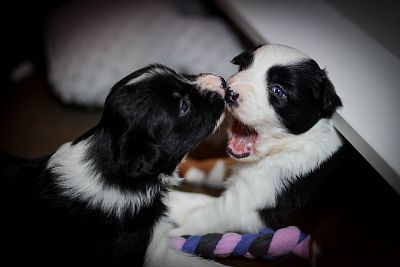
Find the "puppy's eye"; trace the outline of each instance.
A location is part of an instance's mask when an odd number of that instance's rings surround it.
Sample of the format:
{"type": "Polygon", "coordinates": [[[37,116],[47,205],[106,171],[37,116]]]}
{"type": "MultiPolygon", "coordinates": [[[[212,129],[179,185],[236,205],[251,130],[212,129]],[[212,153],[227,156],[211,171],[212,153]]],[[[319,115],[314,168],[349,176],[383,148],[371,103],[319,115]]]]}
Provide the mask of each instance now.
{"type": "Polygon", "coordinates": [[[190,109],[190,104],[189,100],[185,99],[181,99],[180,104],[180,108],[179,115],[182,116],[186,114],[187,114],[190,109]]]}
{"type": "Polygon", "coordinates": [[[287,97],[287,96],[284,90],[279,86],[275,86],[277,85],[273,86],[272,85],[271,90],[272,92],[279,97],[283,99],[286,99],[287,97]]]}

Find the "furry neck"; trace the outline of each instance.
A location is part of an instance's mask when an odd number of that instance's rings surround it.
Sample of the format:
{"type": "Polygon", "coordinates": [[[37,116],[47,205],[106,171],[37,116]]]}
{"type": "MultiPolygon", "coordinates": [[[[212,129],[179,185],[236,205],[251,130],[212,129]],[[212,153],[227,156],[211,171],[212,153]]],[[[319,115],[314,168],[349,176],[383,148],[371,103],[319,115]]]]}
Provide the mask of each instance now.
{"type": "Polygon", "coordinates": [[[289,172],[293,172],[289,175],[294,176],[305,174],[313,170],[326,160],[342,146],[342,140],[332,124],[330,120],[322,119],[317,123],[308,131],[299,135],[288,134],[281,138],[271,141],[267,145],[272,146],[269,153],[257,161],[240,164],[243,165],[249,165],[252,169],[255,165],[263,168],[274,169],[280,169],[289,172]]]}
{"type": "Polygon", "coordinates": [[[139,212],[141,208],[149,206],[153,203],[154,198],[158,196],[162,196],[167,187],[175,184],[179,182],[179,178],[175,175],[169,176],[162,174],[158,175],[159,183],[155,186],[148,186],[144,185],[136,190],[126,190],[115,185],[107,184],[101,172],[95,166],[91,160],[86,158],[87,152],[90,146],[90,138],[74,143],[67,143],[61,146],[51,157],[48,163],[47,167],[56,177],[55,183],[61,189],[63,196],[86,203],[88,207],[99,209],[108,214],[120,217],[127,212],[131,214],[135,214],[139,212]]]}
{"type": "Polygon", "coordinates": [[[342,145],[342,140],[329,120],[321,120],[308,131],[300,135],[291,135],[286,137],[281,143],[286,147],[277,153],[266,156],[259,160],[254,162],[239,162],[234,169],[234,174],[231,185],[244,196],[241,197],[251,196],[255,206],[259,207],[274,206],[276,199],[276,195],[292,181],[296,180],[300,177],[308,174],[317,168],[322,163],[331,157],[342,145]],[[257,192],[263,192],[258,198],[254,194],[257,192]]]}

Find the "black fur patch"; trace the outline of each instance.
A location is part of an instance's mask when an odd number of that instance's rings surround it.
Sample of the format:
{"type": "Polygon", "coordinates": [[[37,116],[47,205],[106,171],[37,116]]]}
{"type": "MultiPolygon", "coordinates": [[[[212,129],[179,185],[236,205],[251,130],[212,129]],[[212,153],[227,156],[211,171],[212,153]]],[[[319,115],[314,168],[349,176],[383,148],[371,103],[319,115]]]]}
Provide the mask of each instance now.
{"type": "MultiPolygon", "coordinates": [[[[261,218],[267,226],[276,229],[292,225],[296,225],[305,232],[309,233],[313,231],[323,216],[331,213],[346,214],[347,210],[355,213],[369,223],[379,225],[376,229],[380,229],[379,239],[391,237],[395,232],[393,231],[400,222],[399,218],[395,212],[400,204],[400,197],[359,153],[346,140],[344,144],[333,156],[324,162],[316,169],[295,179],[289,183],[285,187],[276,197],[276,206],[262,209],[258,212],[261,218]],[[383,228],[386,236],[382,234],[383,228]]],[[[399,239],[399,231],[396,231],[394,240],[399,239]]]]}
{"type": "Polygon", "coordinates": [[[57,183],[57,175],[46,167],[51,156],[36,160],[28,160],[0,155],[0,173],[3,183],[1,194],[4,199],[2,237],[5,256],[4,260],[19,265],[27,261],[31,264],[39,263],[43,265],[57,264],[101,266],[126,264],[130,266],[141,266],[155,225],[168,209],[162,201],[162,196],[169,190],[168,186],[159,179],[160,174],[171,175],[183,157],[199,143],[211,134],[224,110],[224,101],[222,96],[207,90],[200,91],[194,83],[188,82],[188,78],[195,79],[196,76],[183,76],[162,65],[151,65],[124,78],[113,87],[106,101],[102,118],[99,124],[72,143],[74,145],[84,141],[89,143],[83,163],[90,160],[93,174],[99,173],[103,183],[126,194],[147,193],[149,188],[158,188],[150,204],[142,205],[140,209],[133,212],[127,207],[119,217],[98,207],[93,207],[83,199],[65,194],[57,183]],[[183,115],[180,111],[182,97],[190,104],[190,110],[183,115]],[[150,74],[134,83],[129,84],[130,80],[146,72],[150,74]]]}
{"type": "MultiPolygon", "coordinates": [[[[296,218],[299,214],[305,216],[301,213],[310,208],[311,204],[316,203],[315,198],[320,194],[325,194],[324,190],[329,181],[326,177],[333,177],[338,174],[343,172],[343,169],[346,165],[346,158],[345,149],[342,148],[336,152],[333,157],[329,159],[316,170],[296,179],[285,187],[282,192],[280,192],[276,198],[276,206],[272,208],[267,208],[260,210],[260,215],[264,222],[266,222],[269,227],[276,229],[297,224],[296,218]]],[[[313,215],[308,218],[313,218],[313,215]]]]}
{"type": "Polygon", "coordinates": [[[238,55],[231,60],[231,64],[232,63],[236,65],[239,65],[239,71],[245,70],[246,69],[250,67],[254,60],[254,51],[258,49],[258,48],[262,46],[261,45],[249,50],[247,50],[238,55]]]}
{"type": "Polygon", "coordinates": [[[142,74],[143,70],[135,72],[114,86],[106,100],[103,116],[92,136],[96,137],[92,143],[88,158],[95,161],[97,167],[105,176],[109,184],[135,188],[144,182],[147,184],[151,183],[151,178],[161,173],[171,175],[184,156],[206,137],[211,134],[224,108],[224,100],[217,93],[210,91],[201,91],[172,70],[162,65],[151,65],[152,70],[156,70],[157,74],[137,83],[130,85],[125,85],[126,81],[142,74]],[[190,110],[184,117],[179,114],[180,102],[183,98],[190,103],[190,110]]]}
{"type": "Polygon", "coordinates": [[[330,118],[338,107],[342,105],[340,98],[336,94],[333,86],[326,74],[325,70],[321,70],[316,62],[312,59],[292,65],[276,65],[271,67],[267,73],[267,86],[269,100],[279,117],[282,123],[290,133],[296,134],[300,134],[305,132],[309,129],[321,118],[330,118]],[[273,93],[271,89],[276,85],[280,86],[286,95],[286,98],[281,98],[273,93]]]}

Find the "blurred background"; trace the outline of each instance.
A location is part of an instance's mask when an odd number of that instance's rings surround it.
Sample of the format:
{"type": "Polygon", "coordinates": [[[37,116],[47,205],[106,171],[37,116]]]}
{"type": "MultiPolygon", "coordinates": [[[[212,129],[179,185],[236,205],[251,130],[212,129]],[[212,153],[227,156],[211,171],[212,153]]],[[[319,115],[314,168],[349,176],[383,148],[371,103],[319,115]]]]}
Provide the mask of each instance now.
{"type": "MultiPolygon", "coordinates": [[[[2,48],[3,53],[0,76],[0,149],[18,156],[35,157],[52,152],[61,144],[75,138],[98,122],[104,100],[111,86],[122,77],[139,68],[154,62],[166,64],[178,71],[192,73],[211,72],[228,78],[237,68],[228,62],[240,52],[255,45],[239,29],[223,11],[229,9],[229,1],[199,0],[116,0],[112,1],[100,0],[50,0],[36,2],[23,0],[16,0],[2,7],[3,13],[1,26],[3,35],[2,48]]],[[[325,0],[395,55],[400,57],[400,36],[397,32],[400,25],[396,0],[369,1],[325,0]]],[[[198,150],[197,157],[201,158],[206,150],[207,157],[224,156],[225,134],[220,131],[198,150]]]]}
{"type": "MultiPolygon", "coordinates": [[[[30,158],[37,157],[54,152],[61,144],[73,140],[95,125],[100,118],[103,102],[112,85],[127,74],[150,63],[156,62],[166,64],[180,72],[196,73],[209,72],[228,77],[236,71],[236,67],[228,62],[242,51],[256,45],[238,26],[238,21],[224,13],[230,9],[229,1],[221,0],[130,0],[80,0],[55,0],[37,1],[15,0],[3,5],[1,21],[2,33],[2,57],[0,77],[0,149],[14,155],[30,158]]],[[[370,226],[361,223],[374,216],[366,207],[361,208],[363,217],[357,217],[358,211],[348,209],[345,214],[355,219],[350,223],[337,214],[331,214],[323,219],[319,227],[319,233],[329,241],[327,246],[331,246],[330,266],[398,266],[400,259],[395,250],[399,249],[398,242],[371,245],[380,234],[381,228],[369,234],[370,226]],[[351,261],[342,262],[343,258],[351,261]]],[[[400,37],[398,30],[400,25],[398,1],[390,0],[371,1],[321,0],[327,3],[376,41],[394,57],[400,58],[400,37]]],[[[222,128],[190,154],[195,159],[225,157],[226,134],[222,128]]],[[[379,209],[385,205],[381,197],[387,193],[391,196],[396,194],[372,168],[371,175],[375,180],[367,197],[379,209]],[[381,195],[376,195],[377,187],[383,190],[381,195]]],[[[290,261],[270,263],[266,266],[307,266],[308,262],[290,261]]],[[[236,266],[264,266],[260,263],[245,261],[228,262],[236,266]]]]}
{"type": "MultiPolygon", "coordinates": [[[[128,1],[124,0],[106,1],[95,0],[79,1],[58,0],[35,3],[28,1],[16,1],[6,8],[7,17],[2,24],[6,36],[2,45],[5,58],[2,63],[0,97],[0,149],[12,154],[30,158],[53,152],[62,143],[72,140],[97,123],[101,114],[101,109],[108,92],[115,82],[135,70],[152,63],[163,63],[180,72],[194,73],[209,72],[227,77],[236,71],[236,67],[228,62],[236,55],[245,49],[253,46],[228,20],[212,0],[156,0],[148,1],[136,0],[128,1]]],[[[220,131],[207,142],[211,146],[206,156],[224,156],[224,131],[220,131]]],[[[205,152],[199,152],[198,157],[202,156],[205,152]]],[[[204,151],[203,147],[197,151],[204,151]]]]}

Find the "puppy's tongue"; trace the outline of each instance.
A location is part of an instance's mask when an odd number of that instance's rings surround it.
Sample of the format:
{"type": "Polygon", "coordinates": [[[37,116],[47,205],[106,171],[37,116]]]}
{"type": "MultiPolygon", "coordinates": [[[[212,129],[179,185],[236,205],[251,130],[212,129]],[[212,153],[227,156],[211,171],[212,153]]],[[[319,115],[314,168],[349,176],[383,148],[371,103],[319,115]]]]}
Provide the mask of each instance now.
{"type": "Polygon", "coordinates": [[[254,149],[254,145],[256,141],[257,137],[257,132],[253,129],[252,129],[236,120],[235,121],[232,127],[232,138],[229,142],[228,147],[228,152],[232,155],[237,158],[241,158],[248,157],[254,149]]]}

